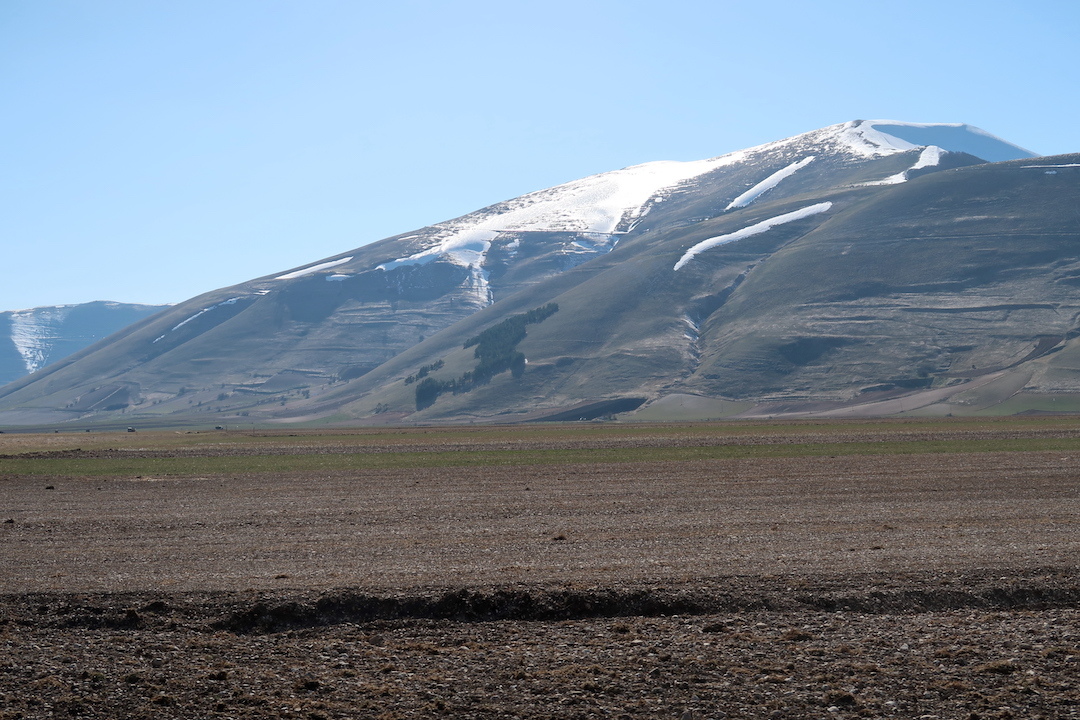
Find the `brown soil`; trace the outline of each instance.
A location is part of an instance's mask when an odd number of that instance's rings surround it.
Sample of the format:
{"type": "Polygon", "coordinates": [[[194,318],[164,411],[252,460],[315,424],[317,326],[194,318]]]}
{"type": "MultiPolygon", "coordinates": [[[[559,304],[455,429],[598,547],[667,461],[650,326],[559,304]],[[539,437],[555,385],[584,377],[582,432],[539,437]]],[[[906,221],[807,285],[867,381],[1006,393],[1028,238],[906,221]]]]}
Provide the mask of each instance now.
{"type": "Polygon", "coordinates": [[[3,478],[0,518],[0,717],[597,718],[1080,717],[1080,531],[1078,453],[1032,452],[571,465],[184,478],[3,478]]]}

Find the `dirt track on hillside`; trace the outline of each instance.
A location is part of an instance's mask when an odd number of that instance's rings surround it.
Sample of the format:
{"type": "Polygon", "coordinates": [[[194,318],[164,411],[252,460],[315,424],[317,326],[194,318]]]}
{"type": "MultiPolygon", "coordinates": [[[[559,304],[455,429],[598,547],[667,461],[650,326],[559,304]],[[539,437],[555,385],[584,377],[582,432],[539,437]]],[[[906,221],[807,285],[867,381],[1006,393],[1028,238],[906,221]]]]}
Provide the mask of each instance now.
{"type": "Polygon", "coordinates": [[[31,717],[649,717],[1080,717],[1080,587],[1075,574],[1080,550],[1079,454],[1057,452],[800,458],[668,463],[630,463],[183,478],[50,479],[10,477],[1,480],[0,569],[6,594],[0,600],[0,718],[31,717]]]}

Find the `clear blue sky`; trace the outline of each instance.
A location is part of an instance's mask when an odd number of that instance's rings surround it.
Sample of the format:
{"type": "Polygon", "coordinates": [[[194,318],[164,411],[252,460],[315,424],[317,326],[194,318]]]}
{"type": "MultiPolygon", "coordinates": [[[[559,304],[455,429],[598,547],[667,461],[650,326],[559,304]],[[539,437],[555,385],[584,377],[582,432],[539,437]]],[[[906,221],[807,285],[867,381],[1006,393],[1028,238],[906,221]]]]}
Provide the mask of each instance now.
{"type": "Polygon", "coordinates": [[[538,189],[644,161],[702,159],[856,118],[970,123],[1040,154],[1079,152],[1080,4],[1072,0],[890,2],[669,0],[426,1],[290,0],[1,0],[0,5],[0,310],[105,299],[159,304],[290,268],[538,189]]]}

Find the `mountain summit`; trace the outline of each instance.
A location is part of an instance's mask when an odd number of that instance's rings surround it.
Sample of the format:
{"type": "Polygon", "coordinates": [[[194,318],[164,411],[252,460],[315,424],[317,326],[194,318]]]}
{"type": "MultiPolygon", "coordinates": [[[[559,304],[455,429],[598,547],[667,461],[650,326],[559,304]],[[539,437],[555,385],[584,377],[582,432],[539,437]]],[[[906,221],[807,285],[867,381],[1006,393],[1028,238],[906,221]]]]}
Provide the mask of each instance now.
{"type": "Polygon", "coordinates": [[[1074,204],[1080,172],[1078,156],[1040,157],[970,125],[851,121],[708,160],[648,163],[584,178],[189,300],[129,327],[125,332],[0,390],[0,422],[226,422],[239,416],[247,421],[408,422],[581,418],[633,411],[637,417],[665,418],[800,413],[965,412],[999,405],[1002,411],[1032,409],[1080,388],[1080,378],[1070,366],[1080,308],[1073,295],[1080,276],[1074,204]]]}

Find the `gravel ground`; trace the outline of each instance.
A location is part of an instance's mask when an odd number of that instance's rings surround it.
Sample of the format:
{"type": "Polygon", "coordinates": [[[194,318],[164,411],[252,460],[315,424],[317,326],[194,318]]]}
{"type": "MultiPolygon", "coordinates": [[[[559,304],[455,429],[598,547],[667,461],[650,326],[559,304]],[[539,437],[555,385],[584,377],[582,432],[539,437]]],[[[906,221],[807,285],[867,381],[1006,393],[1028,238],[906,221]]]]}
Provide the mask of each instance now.
{"type": "MultiPolygon", "coordinates": [[[[315,613],[333,594],[312,601],[277,592],[257,596],[16,596],[5,599],[5,623],[0,632],[0,698],[3,717],[184,718],[398,718],[421,717],[506,718],[1067,718],[1080,716],[1080,594],[1076,589],[1049,591],[1073,580],[1053,573],[987,585],[987,592],[966,593],[972,578],[906,578],[924,586],[922,598],[938,610],[900,609],[912,592],[896,592],[891,610],[813,609],[837,596],[814,588],[800,590],[801,606],[772,609],[733,606],[721,612],[586,617],[559,620],[483,619],[474,616],[373,619],[315,613]],[[931,587],[945,581],[955,589],[937,594],[931,587]]],[[[731,577],[719,592],[757,601],[784,596],[785,587],[774,581],[731,577]]],[[[588,615],[591,590],[579,588],[568,607],[588,615]]],[[[451,612],[462,592],[428,596],[451,612]]],[[[673,591],[635,587],[629,593],[636,598],[673,591]]],[[[855,592],[855,596],[882,601],[889,591],[855,592]]]]}
{"type": "Polygon", "coordinates": [[[344,472],[167,479],[3,477],[0,511],[0,718],[266,718],[511,718],[1080,718],[1080,510],[1076,452],[1024,452],[344,472]]]}

